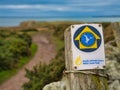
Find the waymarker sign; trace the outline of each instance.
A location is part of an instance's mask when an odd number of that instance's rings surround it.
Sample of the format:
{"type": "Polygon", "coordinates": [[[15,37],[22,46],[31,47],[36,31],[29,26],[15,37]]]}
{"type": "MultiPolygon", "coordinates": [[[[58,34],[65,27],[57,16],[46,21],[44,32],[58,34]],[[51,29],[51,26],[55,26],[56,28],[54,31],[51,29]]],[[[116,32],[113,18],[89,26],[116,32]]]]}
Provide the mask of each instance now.
{"type": "Polygon", "coordinates": [[[102,25],[100,24],[81,24],[79,25],[72,25],[71,28],[71,38],[72,42],[71,40],[72,48],[72,56],[73,68],[76,70],[94,69],[104,69],[105,64],[105,60],[104,43],[102,28],[102,25]]]}

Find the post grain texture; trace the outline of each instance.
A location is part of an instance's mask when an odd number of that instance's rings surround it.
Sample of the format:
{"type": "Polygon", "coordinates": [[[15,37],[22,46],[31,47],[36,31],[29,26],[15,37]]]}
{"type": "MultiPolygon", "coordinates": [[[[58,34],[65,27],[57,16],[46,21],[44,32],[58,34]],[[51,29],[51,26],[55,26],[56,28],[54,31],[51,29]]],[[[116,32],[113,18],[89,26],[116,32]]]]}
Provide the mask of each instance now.
{"type": "Polygon", "coordinates": [[[66,81],[66,90],[108,90],[107,79],[105,76],[105,70],[92,70],[78,71],[74,70],[73,66],[72,57],[71,41],[71,29],[70,27],[66,29],[64,34],[65,38],[65,59],[66,67],[66,71],[65,75],[67,80],[66,81]]]}

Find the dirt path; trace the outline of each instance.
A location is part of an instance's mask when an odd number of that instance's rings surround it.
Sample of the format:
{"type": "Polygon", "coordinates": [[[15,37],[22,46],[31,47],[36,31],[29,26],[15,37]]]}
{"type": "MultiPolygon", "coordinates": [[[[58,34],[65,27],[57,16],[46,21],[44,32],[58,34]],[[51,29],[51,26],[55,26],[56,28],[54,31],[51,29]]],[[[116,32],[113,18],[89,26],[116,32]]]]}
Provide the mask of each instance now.
{"type": "Polygon", "coordinates": [[[22,84],[28,81],[28,80],[25,76],[25,68],[30,69],[28,70],[32,69],[33,65],[34,67],[35,65],[40,63],[41,62],[39,61],[48,63],[51,59],[55,57],[56,54],[54,45],[50,42],[50,40],[49,36],[44,34],[39,34],[39,33],[33,36],[33,42],[34,42],[38,45],[38,49],[37,52],[30,62],[27,64],[19,71],[18,72],[17,74],[8,80],[0,86],[0,90],[23,90],[22,88],[22,84]]]}

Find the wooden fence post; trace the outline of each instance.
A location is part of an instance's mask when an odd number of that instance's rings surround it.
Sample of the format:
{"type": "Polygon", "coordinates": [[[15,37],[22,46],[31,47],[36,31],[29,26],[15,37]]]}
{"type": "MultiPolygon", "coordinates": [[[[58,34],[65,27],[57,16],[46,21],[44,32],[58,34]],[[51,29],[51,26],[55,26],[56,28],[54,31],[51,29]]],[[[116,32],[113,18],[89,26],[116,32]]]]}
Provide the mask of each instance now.
{"type": "Polygon", "coordinates": [[[64,34],[65,38],[65,57],[66,69],[65,74],[67,79],[66,84],[67,84],[66,86],[66,90],[108,90],[107,79],[105,75],[105,71],[103,70],[90,70],[78,71],[74,70],[72,66],[74,66],[71,64],[73,64],[72,60],[72,56],[71,41],[71,28],[69,27],[70,28],[66,29],[64,34]]]}

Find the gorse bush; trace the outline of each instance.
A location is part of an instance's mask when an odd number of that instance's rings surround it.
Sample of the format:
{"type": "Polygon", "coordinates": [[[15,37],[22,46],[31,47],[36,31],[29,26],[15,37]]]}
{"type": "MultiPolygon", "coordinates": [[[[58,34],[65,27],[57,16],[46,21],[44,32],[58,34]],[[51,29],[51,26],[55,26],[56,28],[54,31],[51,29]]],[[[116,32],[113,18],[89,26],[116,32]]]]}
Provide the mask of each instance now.
{"type": "Polygon", "coordinates": [[[34,32],[32,31],[37,32],[38,32],[38,30],[34,28],[30,28],[32,29],[24,29],[20,31],[25,32],[34,32]]]}
{"type": "Polygon", "coordinates": [[[25,90],[42,90],[42,89],[45,85],[50,83],[51,82],[60,80],[62,76],[62,73],[65,68],[64,61],[65,63],[64,58],[64,48],[62,48],[58,53],[55,58],[49,65],[41,64],[40,65],[33,68],[33,70],[29,71],[31,70],[26,70],[27,74],[26,75],[27,79],[28,77],[30,81],[29,82],[24,84],[23,86],[25,90]]]}
{"type": "Polygon", "coordinates": [[[28,44],[29,48],[32,43],[32,39],[31,36],[26,33],[21,33],[23,34],[18,34],[18,38],[20,38],[24,40],[24,41],[28,44]]]}
{"type": "Polygon", "coordinates": [[[17,67],[17,63],[19,62],[20,58],[21,57],[27,55],[31,54],[30,53],[29,46],[30,48],[31,42],[31,38],[30,36],[26,34],[27,35],[23,34],[19,34],[9,31],[0,31],[0,70],[4,70],[11,69],[15,67],[17,67]]]}

